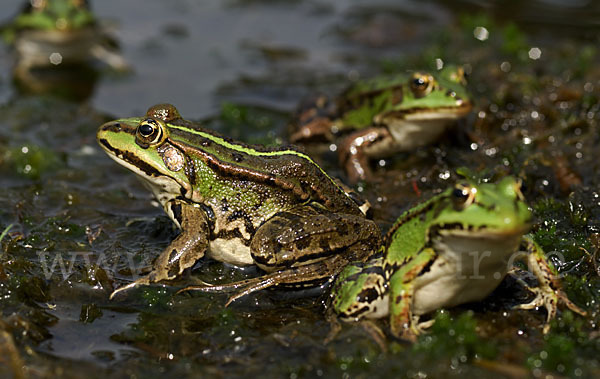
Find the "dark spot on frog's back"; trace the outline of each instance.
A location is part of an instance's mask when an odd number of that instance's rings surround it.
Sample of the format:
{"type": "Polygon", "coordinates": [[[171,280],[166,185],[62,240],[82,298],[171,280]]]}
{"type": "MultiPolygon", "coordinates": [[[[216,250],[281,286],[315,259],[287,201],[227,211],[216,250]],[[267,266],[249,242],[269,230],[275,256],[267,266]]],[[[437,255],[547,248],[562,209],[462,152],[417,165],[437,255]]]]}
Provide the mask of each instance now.
{"type": "Polygon", "coordinates": [[[240,210],[235,210],[235,211],[228,215],[227,217],[227,221],[230,222],[234,221],[238,219],[247,219],[248,217],[246,213],[244,211],[240,210]]]}
{"type": "Polygon", "coordinates": [[[227,212],[229,211],[229,207],[227,198],[223,198],[221,201],[221,203],[220,208],[222,212],[227,212]]]}
{"type": "Polygon", "coordinates": [[[319,242],[320,251],[327,251],[331,250],[331,247],[328,241],[329,240],[324,239],[320,239],[319,242]]]}
{"type": "Polygon", "coordinates": [[[298,240],[297,240],[295,244],[298,251],[302,251],[306,249],[310,246],[311,240],[310,238],[302,238],[298,240]]]}
{"type": "Polygon", "coordinates": [[[233,160],[238,163],[242,162],[244,160],[244,156],[242,154],[235,152],[233,152],[232,155],[233,160]]]}

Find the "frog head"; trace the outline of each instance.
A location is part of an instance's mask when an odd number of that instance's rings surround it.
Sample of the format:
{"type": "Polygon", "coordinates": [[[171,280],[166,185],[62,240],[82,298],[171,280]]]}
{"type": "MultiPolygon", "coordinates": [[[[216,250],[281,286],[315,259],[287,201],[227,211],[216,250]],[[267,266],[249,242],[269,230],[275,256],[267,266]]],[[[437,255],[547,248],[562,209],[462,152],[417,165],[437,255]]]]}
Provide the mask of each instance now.
{"type": "MultiPolygon", "coordinates": [[[[472,102],[465,87],[466,83],[463,69],[453,66],[449,66],[435,74],[424,72],[414,72],[409,75],[397,75],[393,77],[380,77],[358,83],[349,91],[344,96],[349,104],[353,104],[351,108],[336,125],[340,129],[349,127],[362,128],[369,126],[374,122],[380,125],[387,125],[394,129],[415,128],[419,125],[436,124],[441,128],[433,128],[433,133],[437,135],[449,123],[467,115],[472,110],[472,102]]],[[[403,135],[399,139],[407,138],[403,135]]]]}
{"type": "Polygon", "coordinates": [[[181,118],[174,106],[167,104],[150,107],[144,118],[124,118],[109,122],[101,125],[97,133],[97,139],[100,145],[112,159],[139,175],[149,187],[162,204],[174,197],[183,195],[191,196],[192,188],[186,167],[188,160],[187,156],[183,149],[171,136],[172,129],[170,123],[181,118]]]}
{"type": "Polygon", "coordinates": [[[72,30],[81,28],[93,24],[95,21],[94,17],[89,8],[87,1],[83,0],[38,0],[31,1],[21,14],[17,16],[13,23],[14,29],[64,30],[72,30]]]}
{"type": "Polygon", "coordinates": [[[437,210],[432,224],[434,228],[449,229],[457,228],[462,230],[475,232],[482,231],[498,233],[521,232],[530,225],[531,213],[523,200],[523,196],[520,190],[520,182],[513,177],[507,176],[497,183],[478,183],[473,180],[465,180],[447,191],[440,204],[441,208],[437,210]]]}
{"type": "Polygon", "coordinates": [[[425,72],[414,72],[407,81],[407,85],[403,87],[402,101],[390,107],[382,116],[383,118],[390,117],[400,117],[406,120],[453,120],[463,117],[471,111],[472,103],[465,87],[466,83],[464,72],[460,67],[450,66],[433,75],[425,72]]]}

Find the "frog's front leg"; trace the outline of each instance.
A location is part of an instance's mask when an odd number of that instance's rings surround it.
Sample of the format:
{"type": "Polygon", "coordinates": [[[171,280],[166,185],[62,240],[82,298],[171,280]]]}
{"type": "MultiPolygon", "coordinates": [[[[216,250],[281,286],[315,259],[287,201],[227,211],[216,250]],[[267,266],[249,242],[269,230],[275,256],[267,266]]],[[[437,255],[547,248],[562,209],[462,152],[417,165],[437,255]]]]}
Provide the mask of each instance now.
{"type": "Polygon", "coordinates": [[[334,136],[332,130],[332,120],[335,114],[335,104],[325,95],[319,94],[315,96],[302,101],[292,123],[292,132],[290,136],[290,142],[294,143],[303,142],[307,142],[317,140],[334,141],[334,136]]]}
{"type": "Polygon", "coordinates": [[[372,177],[372,172],[369,166],[369,158],[373,156],[381,156],[386,155],[391,149],[393,152],[394,140],[390,132],[386,127],[371,127],[366,129],[354,132],[344,139],[339,148],[339,159],[340,163],[344,168],[350,181],[354,183],[372,177]]]}
{"type": "Polygon", "coordinates": [[[545,334],[550,330],[550,326],[549,322],[555,317],[559,303],[563,304],[573,311],[583,316],[588,314],[569,300],[562,288],[555,269],[547,260],[541,248],[533,239],[530,235],[525,235],[522,242],[527,252],[527,261],[528,267],[536,277],[538,281],[538,287],[533,288],[526,286],[526,288],[535,294],[535,298],[531,302],[517,306],[518,309],[531,309],[539,307],[545,307],[547,311],[547,316],[543,331],[545,334]]]}
{"type": "MultiPolygon", "coordinates": [[[[376,224],[360,215],[354,215],[332,212],[315,203],[302,205],[287,211],[280,212],[266,222],[258,229],[253,238],[250,245],[251,254],[256,264],[265,271],[270,272],[317,263],[335,255],[342,255],[347,262],[364,261],[376,251],[381,242],[381,233],[376,224]]],[[[344,266],[328,268],[329,272],[320,274],[321,279],[337,274],[344,266]]],[[[316,280],[320,278],[313,277],[306,280],[316,280]]]]}
{"type": "Polygon", "coordinates": [[[171,280],[182,274],[184,270],[193,266],[197,260],[203,257],[208,245],[208,240],[209,230],[207,216],[203,210],[192,205],[179,201],[172,201],[166,204],[167,211],[178,223],[182,230],[181,234],[175,239],[171,243],[160,255],[154,262],[150,273],[125,286],[119,288],[110,294],[110,300],[118,293],[137,286],[150,284],[159,282],[163,280],[171,280]]]}
{"type": "Polygon", "coordinates": [[[411,341],[415,341],[417,335],[422,331],[418,323],[418,319],[413,316],[412,310],[413,306],[414,284],[415,279],[420,275],[424,268],[430,265],[437,256],[433,249],[428,248],[423,250],[417,254],[417,256],[402,264],[402,266],[393,273],[389,281],[390,295],[389,303],[390,309],[390,326],[391,332],[395,337],[405,339],[411,341]]]}

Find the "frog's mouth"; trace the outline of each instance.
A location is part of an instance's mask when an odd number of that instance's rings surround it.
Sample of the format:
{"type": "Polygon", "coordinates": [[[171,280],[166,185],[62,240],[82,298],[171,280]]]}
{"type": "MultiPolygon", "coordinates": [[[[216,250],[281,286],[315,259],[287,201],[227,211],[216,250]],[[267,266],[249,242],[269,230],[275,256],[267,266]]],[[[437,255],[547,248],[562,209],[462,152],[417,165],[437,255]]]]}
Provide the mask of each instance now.
{"type": "Polygon", "coordinates": [[[453,120],[461,118],[470,113],[473,107],[471,103],[467,101],[463,101],[458,106],[438,107],[434,109],[426,108],[414,108],[406,110],[402,110],[392,111],[385,113],[384,118],[389,118],[389,117],[407,120],[407,121],[436,120],[453,120]]]}
{"type": "Polygon", "coordinates": [[[482,258],[487,257],[488,261],[497,262],[504,262],[508,256],[514,253],[517,249],[522,236],[529,230],[530,224],[504,229],[485,227],[465,227],[460,224],[447,225],[432,230],[432,243],[436,246],[436,250],[446,257],[446,260],[459,262],[463,261],[465,256],[478,257],[482,258]]]}
{"type": "Polygon", "coordinates": [[[512,235],[523,235],[530,229],[531,225],[528,223],[511,228],[496,228],[484,225],[480,226],[466,225],[458,222],[456,223],[446,224],[432,228],[430,231],[430,235],[443,237],[449,235],[459,236],[465,238],[473,237],[474,238],[480,238],[487,237],[491,239],[499,239],[511,236],[512,235]]]}
{"type": "Polygon", "coordinates": [[[106,151],[108,156],[116,162],[132,171],[145,179],[151,180],[153,178],[163,176],[160,172],[153,167],[142,160],[134,154],[130,152],[118,149],[113,146],[105,139],[102,138],[98,140],[101,147],[106,151]]]}

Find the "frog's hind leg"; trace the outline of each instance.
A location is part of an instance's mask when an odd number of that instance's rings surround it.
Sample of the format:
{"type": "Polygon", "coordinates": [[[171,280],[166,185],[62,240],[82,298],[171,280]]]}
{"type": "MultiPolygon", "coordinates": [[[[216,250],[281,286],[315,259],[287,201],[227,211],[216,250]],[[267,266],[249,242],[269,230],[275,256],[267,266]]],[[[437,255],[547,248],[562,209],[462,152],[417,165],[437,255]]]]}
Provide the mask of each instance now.
{"type": "Polygon", "coordinates": [[[203,285],[186,287],[181,291],[192,290],[207,292],[226,292],[234,290],[239,291],[229,298],[227,304],[253,292],[273,286],[305,287],[314,286],[331,279],[343,269],[349,262],[365,261],[376,251],[381,243],[381,234],[376,224],[360,215],[355,215],[332,212],[315,203],[310,203],[277,214],[263,224],[256,232],[250,244],[251,254],[256,265],[268,273],[260,277],[223,285],[203,285]]]}
{"type": "Polygon", "coordinates": [[[280,285],[291,286],[295,285],[305,287],[311,284],[323,283],[323,279],[328,277],[330,272],[334,271],[338,267],[342,267],[349,262],[343,256],[334,256],[316,263],[291,268],[266,274],[259,277],[226,284],[220,285],[204,284],[188,286],[178,291],[177,294],[186,291],[215,292],[225,292],[238,291],[228,298],[225,306],[229,306],[232,302],[256,291],[280,285]]]}
{"type": "MultiPolygon", "coordinates": [[[[319,262],[333,256],[341,255],[349,262],[359,261],[364,262],[378,249],[381,243],[381,232],[375,223],[361,215],[341,213],[329,211],[317,203],[309,203],[277,214],[262,225],[256,232],[251,242],[250,247],[252,257],[257,266],[268,272],[280,271],[285,269],[304,266],[319,262]]],[[[324,265],[330,267],[331,271],[324,274],[324,278],[338,273],[344,266],[336,266],[324,265]]]]}

